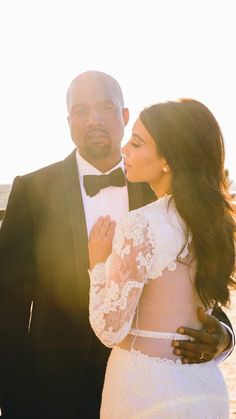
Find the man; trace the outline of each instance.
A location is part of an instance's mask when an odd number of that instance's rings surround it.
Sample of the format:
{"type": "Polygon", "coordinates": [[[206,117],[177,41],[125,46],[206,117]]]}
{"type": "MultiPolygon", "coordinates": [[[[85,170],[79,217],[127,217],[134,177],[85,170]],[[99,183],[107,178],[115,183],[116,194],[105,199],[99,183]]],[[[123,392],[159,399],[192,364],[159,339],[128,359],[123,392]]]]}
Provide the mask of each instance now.
{"type": "MultiPolygon", "coordinates": [[[[129,209],[134,209],[154,199],[153,195],[147,185],[135,184],[126,185],[120,169],[123,165],[120,149],[121,142],[129,116],[128,109],[124,107],[122,92],[119,85],[112,77],[100,72],[85,72],[72,81],[67,94],[68,118],[72,139],[76,145],[76,150],[63,161],[22,177],[17,177],[14,182],[0,236],[0,326],[1,348],[2,411],[5,418],[62,418],[66,419],[83,418],[98,418],[102,385],[109,350],[100,343],[91,330],[88,317],[88,295],[89,291],[87,235],[98,216],[108,214],[116,221],[129,209]],[[110,177],[112,187],[108,185],[109,176],[101,176],[101,191],[93,178],[87,177],[110,173],[117,169],[110,177]]],[[[190,362],[202,362],[213,357],[218,352],[222,352],[230,344],[230,336],[219,321],[200,313],[208,333],[188,330],[189,334],[196,337],[196,343],[180,343],[177,349],[190,362]]],[[[221,311],[215,315],[225,316],[221,311]]]]}

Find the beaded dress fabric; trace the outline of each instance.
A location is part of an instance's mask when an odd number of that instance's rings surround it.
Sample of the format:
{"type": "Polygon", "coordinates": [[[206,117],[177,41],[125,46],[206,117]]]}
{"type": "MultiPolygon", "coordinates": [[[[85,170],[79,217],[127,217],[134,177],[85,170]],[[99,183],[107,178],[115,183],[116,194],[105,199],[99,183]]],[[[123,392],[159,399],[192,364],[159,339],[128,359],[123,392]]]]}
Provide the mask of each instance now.
{"type": "Polygon", "coordinates": [[[114,237],[112,251],[105,264],[97,264],[90,273],[90,323],[98,338],[108,347],[113,347],[107,367],[102,399],[101,414],[102,419],[150,418],[173,419],[197,418],[222,419],[228,418],[228,396],[223,377],[215,361],[202,364],[184,365],[173,352],[172,339],[190,339],[186,336],[177,334],[176,331],[180,324],[200,330],[201,326],[197,318],[196,308],[202,305],[194,285],[194,276],[196,264],[191,247],[191,236],[176,209],[172,198],[169,194],[144,207],[127,214],[117,226],[114,237]]]}

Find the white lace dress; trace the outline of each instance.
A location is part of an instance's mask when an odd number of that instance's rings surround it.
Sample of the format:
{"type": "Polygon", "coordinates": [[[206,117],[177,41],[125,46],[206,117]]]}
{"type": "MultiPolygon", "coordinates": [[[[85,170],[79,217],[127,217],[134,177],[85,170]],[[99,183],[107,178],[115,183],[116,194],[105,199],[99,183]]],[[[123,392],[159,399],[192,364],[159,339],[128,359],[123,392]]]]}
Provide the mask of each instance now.
{"type": "Polygon", "coordinates": [[[107,366],[101,406],[101,419],[111,419],[156,418],[165,419],[225,419],[229,417],[229,407],[227,391],[222,375],[215,361],[192,365],[182,364],[180,359],[173,354],[172,339],[178,338],[187,339],[187,337],[176,333],[177,328],[182,325],[200,329],[201,325],[196,317],[196,308],[202,305],[194,286],[194,275],[195,269],[190,250],[191,237],[187,234],[185,225],[180,217],[170,196],[166,196],[142,208],[131,212],[117,225],[111,254],[105,264],[97,264],[90,273],[90,322],[98,338],[108,347],[113,347],[107,366]]]}

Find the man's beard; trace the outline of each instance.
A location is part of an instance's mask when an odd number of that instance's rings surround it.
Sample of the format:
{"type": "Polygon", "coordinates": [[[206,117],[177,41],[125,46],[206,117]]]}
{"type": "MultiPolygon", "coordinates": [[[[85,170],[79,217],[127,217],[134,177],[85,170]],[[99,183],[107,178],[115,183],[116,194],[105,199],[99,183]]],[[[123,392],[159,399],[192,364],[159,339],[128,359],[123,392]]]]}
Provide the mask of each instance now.
{"type": "Polygon", "coordinates": [[[89,158],[96,159],[101,159],[109,157],[109,156],[111,152],[111,139],[106,131],[100,128],[94,128],[89,130],[85,136],[84,147],[84,151],[85,155],[89,158]]]}
{"type": "Polygon", "coordinates": [[[86,144],[84,148],[84,155],[85,155],[90,158],[99,160],[100,159],[106,158],[110,155],[111,151],[111,144],[105,144],[102,146],[97,147],[95,144],[86,144]]]}

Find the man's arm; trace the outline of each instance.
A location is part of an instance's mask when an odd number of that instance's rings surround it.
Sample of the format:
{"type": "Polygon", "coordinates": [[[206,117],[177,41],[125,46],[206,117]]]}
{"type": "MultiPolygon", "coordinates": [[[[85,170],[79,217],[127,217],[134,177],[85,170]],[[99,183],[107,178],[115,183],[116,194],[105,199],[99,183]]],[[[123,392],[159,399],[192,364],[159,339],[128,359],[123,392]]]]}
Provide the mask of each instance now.
{"type": "Polygon", "coordinates": [[[0,354],[0,366],[1,372],[0,376],[2,397],[1,404],[3,415],[12,414],[12,417],[28,417],[19,415],[24,411],[26,416],[26,408],[31,402],[31,397],[29,393],[32,386],[30,382],[30,351],[28,330],[29,316],[33,292],[34,266],[33,259],[32,226],[26,191],[23,182],[20,178],[16,178],[10,196],[7,208],[0,231],[0,345],[1,349],[0,354]]]}
{"type": "Polygon", "coordinates": [[[186,341],[173,341],[174,351],[176,354],[181,355],[182,361],[185,363],[200,363],[205,362],[217,357],[218,361],[221,361],[227,357],[232,351],[235,341],[232,325],[223,311],[217,306],[213,311],[211,316],[205,313],[203,309],[199,308],[197,312],[199,320],[202,322],[203,326],[201,330],[197,330],[185,327],[181,327],[178,329],[178,333],[182,333],[194,338],[194,342],[186,341]]]}

